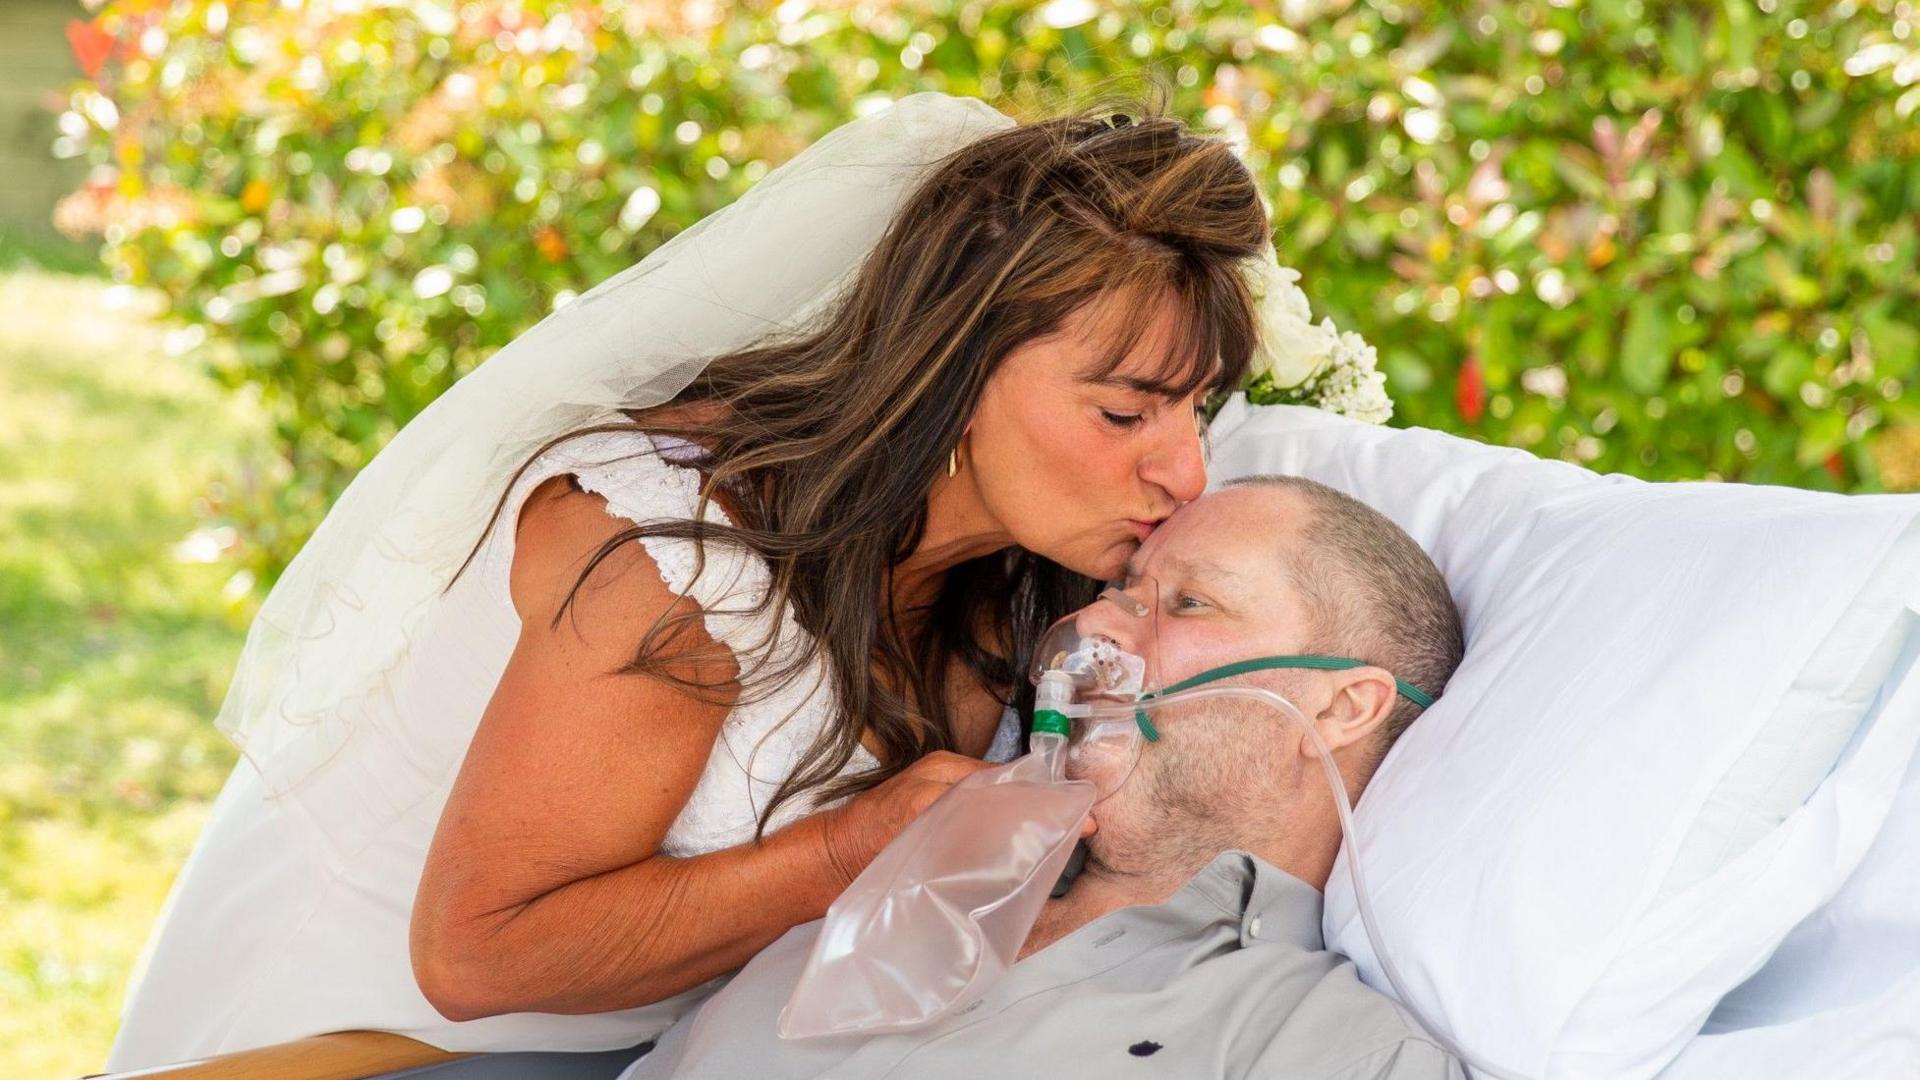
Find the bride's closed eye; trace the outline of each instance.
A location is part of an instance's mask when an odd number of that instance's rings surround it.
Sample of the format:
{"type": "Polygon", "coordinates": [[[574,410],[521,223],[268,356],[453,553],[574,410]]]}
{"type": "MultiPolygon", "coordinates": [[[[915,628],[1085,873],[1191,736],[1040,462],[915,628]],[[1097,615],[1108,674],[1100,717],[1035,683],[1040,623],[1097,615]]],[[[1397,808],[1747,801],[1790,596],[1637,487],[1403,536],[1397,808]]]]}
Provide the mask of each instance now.
{"type": "MultiPolygon", "coordinates": [[[[1144,413],[1125,413],[1103,408],[1099,410],[1104,421],[1120,430],[1132,430],[1145,421],[1144,413]]],[[[1192,410],[1196,433],[1204,433],[1208,425],[1205,402],[1196,402],[1192,410]]]]}

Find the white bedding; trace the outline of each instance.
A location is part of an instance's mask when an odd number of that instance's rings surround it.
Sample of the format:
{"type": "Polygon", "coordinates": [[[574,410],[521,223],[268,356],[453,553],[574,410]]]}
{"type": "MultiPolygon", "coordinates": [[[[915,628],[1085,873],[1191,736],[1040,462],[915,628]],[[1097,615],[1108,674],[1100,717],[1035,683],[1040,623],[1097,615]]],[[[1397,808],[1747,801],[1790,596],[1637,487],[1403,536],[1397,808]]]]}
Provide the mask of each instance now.
{"type": "MultiPolygon", "coordinates": [[[[1212,482],[1261,471],[1306,475],[1362,499],[1396,521],[1427,549],[1449,582],[1467,629],[1467,656],[1444,696],[1398,743],[1357,807],[1363,863],[1386,942],[1414,1003],[1477,1056],[1523,1076],[1649,1078],[1680,1056],[1722,998],[1759,971],[1779,944],[1838,894],[1882,829],[1920,739],[1920,678],[1912,678],[1862,727],[1915,633],[1911,604],[1920,603],[1920,496],[1838,496],[1751,484],[1648,484],[1432,431],[1374,427],[1309,409],[1250,407],[1237,398],[1216,418],[1212,482]]],[[[1343,862],[1327,890],[1326,936],[1379,988],[1388,988],[1357,915],[1343,862]]],[[[1867,1015],[1908,1004],[1904,982],[1858,1004],[1855,1028],[1879,1032],[1867,1015]]],[[[1700,1043],[1690,1060],[1731,1059],[1753,1038],[1700,1043]]]]}

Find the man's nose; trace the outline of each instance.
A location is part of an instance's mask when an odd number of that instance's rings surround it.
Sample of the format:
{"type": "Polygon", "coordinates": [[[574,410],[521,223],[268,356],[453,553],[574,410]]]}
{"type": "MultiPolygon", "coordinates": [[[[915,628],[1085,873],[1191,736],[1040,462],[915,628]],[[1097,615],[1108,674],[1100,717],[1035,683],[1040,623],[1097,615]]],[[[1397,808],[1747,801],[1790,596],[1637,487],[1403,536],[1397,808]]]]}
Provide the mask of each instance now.
{"type": "Polygon", "coordinates": [[[1134,593],[1127,593],[1113,599],[1100,599],[1080,611],[1075,618],[1075,629],[1082,637],[1103,636],[1112,640],[1122,648],[1139,655],[1143,630],[1152,623],[1150,619],[1133,613],[1139,609],[1134,605],[1144,602],[1136,593],[1141,592],[1137,587],[1134,593]]]}
{"type": "Polygon", "coordinates": [[[1177,505],[1195,500],[1204,492],[1206,484],[1206,464],[1201,432],[1197,423],[1190,414],[1182,416],[1183,410],[1169,410],[1167,429],[1162,440],[1141,462],[1140,473],[1142,479],[1165,490],[1177,505]]]}

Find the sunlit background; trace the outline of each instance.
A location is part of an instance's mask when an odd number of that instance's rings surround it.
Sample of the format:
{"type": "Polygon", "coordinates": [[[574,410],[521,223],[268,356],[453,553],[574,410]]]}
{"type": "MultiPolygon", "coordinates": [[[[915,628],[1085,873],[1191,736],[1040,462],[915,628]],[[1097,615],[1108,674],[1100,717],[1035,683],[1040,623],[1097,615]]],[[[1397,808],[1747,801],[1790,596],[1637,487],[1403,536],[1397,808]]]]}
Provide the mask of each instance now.
{"type": "Polygon", "coordinates": [[[234,753],[211,725],[253,606],[352,474],[410,417],[516,333],[740,193],[823,132],[894,97],[926,88],[980,97],[1021,118],[1160,82],[1181,117],[1238,143],[1273,202],[1277,249],[1319,311],[1372,340],[1401,424],[1419,424],[1643,478],[1737,480],[1859,492],[1920,489],[1920,400],[1910,390],[1920,349],[1920,11],[1913,2],[1345,2],[700,4],[581,0],[7,0],[0,4],[0,744],[0,1075],[75,1075],[100,1068],[135,957],[234,753]]]}

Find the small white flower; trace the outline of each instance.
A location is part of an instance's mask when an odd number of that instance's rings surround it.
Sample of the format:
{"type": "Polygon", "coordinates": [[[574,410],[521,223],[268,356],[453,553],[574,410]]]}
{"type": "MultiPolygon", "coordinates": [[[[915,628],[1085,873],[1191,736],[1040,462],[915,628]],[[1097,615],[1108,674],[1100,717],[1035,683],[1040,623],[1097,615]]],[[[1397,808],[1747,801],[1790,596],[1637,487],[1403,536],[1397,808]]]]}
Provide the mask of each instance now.
{"type": "MultiPolygon", "coordinates": [[[[1337,335],[1338,341],[1328,372],[1317,381],[1312,403],[1322,409],[1368,423],[1383,424],[1392,417],[1393,405],[1385,389],[1385,375],[1376,369],[1376,351],[1355,332],[1342,332],[1337,335]]],[[[1332,326],[1329,319],[1326,324],[1330,331],[1332,326]]]]}

